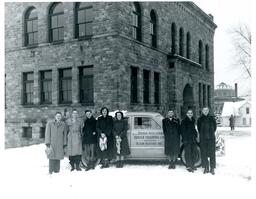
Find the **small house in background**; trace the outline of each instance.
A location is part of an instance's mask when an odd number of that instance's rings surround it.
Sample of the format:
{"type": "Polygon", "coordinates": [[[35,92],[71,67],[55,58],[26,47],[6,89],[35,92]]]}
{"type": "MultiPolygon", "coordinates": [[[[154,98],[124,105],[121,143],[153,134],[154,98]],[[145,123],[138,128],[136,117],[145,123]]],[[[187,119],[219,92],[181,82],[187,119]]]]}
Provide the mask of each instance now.
{"type": "Polygon", "coordinates": [[[229,126],[229,119],[231,115],[232,114],[235,118],[235,127],[250,127],[251,125],[251,102],[249,101],[243,100],[245,101],[233,102],[224,102],[224,104],[221,116],[220,126],[225,126],[223,127],[229,126]]]}

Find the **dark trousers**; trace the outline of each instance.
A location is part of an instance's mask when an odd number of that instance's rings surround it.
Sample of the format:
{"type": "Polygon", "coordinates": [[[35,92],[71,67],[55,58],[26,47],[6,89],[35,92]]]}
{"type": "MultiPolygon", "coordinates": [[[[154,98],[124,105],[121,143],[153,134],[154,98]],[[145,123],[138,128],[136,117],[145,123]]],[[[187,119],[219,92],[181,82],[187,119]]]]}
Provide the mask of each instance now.
{"type": "Polygon", "coordinates": [[[85,144],[84,147],[85,157],[88,162],[90,161],[94,161],[96,156],[96,144],[85,144]]]}
{"type": "Polygon", "coordinates": [[[52,172],[58,173],[60,170],[60,160],[53,159],[49,159],[49,173],[54,173],[52,172]]]}
{"type": "Polygon", "coordinates": [[[210,160],[210,168],[213,169],[216,167],[216,157],[215,152],[216,148],[215,139],[207,139],[203,140],[200,140],[200,149],[201,153],[202,167],[209,170],[209,162],[208,157],[210,160]]]}
{"type": "Polygon", "coordinates": [[[184,143],[185,154],[186,166],[190,168],[193,168],[195,163],[196,147],[196,143],[186,143],[185,145],[184,143]]]}
{"type": "Polygon", "coordinates": [[[78,167],[81,161],[81,155],[76,155],[74,156],[69,156],[70,163],[72,167],[75,167],[76,164],[76,167],[78,167]]]}

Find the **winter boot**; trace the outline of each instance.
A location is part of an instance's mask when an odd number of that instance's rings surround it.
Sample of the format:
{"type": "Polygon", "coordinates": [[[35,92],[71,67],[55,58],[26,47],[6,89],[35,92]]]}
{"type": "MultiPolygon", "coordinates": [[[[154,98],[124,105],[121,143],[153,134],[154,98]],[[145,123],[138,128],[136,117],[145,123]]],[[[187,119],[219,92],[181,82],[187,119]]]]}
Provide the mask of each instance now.
{"type": "Polygon", "coordinates": [[[117,161],[116,162],[116,168],[120,168],[120,160],[119,160],[117,161]]]}
{"type": "Polygon", "coordinates": [[[85,171],[89,171],[91,168],[91,162],[88,162],[87,167],[86,166],[85,171]]]}
{"type": "Polygon", "coordinates": [[[171,161],[170,160],[168,169],[172,169],[173,165],[173,162],[171,161]]]}
{"type": "Polygon", "coordinates": [[[76,169],[77,171],[81,171],[80,164],[80,160],[78,161],[76,161],[76,169]]]}
{"type": "Polygon", "coordinates": [[[118,168],[123,168],[123,160],[120,160],[120,167],[118,168]]]}
{"type": "Polygon", "coordinates": [[[74,162],[72,162],[74,161],[70,162],[71,167],[71,171],[74,171],[75,169],[74,162]]]}
{"type": "Polygon", "coordinates": [[[211,169],[210,172],[212,175],[215,175],[215,173],[214,169],[211,169]]]}

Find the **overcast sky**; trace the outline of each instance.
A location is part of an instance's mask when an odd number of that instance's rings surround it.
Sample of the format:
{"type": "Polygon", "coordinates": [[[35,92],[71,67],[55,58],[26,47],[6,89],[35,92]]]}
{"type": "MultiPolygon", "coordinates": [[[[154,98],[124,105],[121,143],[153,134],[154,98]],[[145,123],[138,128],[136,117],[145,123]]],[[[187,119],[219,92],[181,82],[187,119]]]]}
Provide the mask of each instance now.
{"type": "Polygon", "coordinates": [[[211,13],[214,17],[214,21],[218,26],[215,33],[214,43],[215,47],[215,55],[214,59],[215,69],[215,86],[221,82],[229,83],[232,87],[236,81],[238,84],[238,94],[243,95],[248,92],[248,90],[250,83],[249,79],[246,77],[247,75],[243,73],[243,68],[238,68],[234,66],[235,61],[234,58],[234,48],[232,44],[232,40],[229,31],[232,28],[244,23],[250,25],[252,20],[251,11],[252,5],[251,1],[247,0],[235,0],[231,1],[227,0],[195,0],[194,2],[204,11],[208,14],[211,13]]]}

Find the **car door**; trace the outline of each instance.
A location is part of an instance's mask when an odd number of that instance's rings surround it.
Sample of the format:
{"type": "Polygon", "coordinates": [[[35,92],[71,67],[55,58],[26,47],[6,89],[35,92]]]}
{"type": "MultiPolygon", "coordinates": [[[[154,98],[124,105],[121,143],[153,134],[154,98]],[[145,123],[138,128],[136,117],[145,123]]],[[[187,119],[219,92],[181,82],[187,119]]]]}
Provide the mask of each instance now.
{"type": "Polygon", "coordinates": [[[131,129],[130,134],[130,142],[129,142],[131,150],[131,155],[129,156],[135,159],[160,159],[165,158],[164,151],[164,137],[161,125],[154,120],[154,118],[150,116],[133,116],[130,121],[133,125],[130,125],[131,129]]]}

